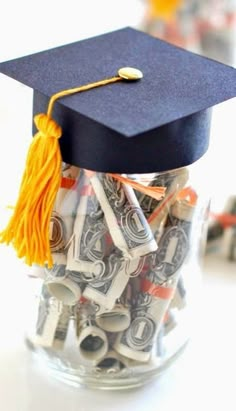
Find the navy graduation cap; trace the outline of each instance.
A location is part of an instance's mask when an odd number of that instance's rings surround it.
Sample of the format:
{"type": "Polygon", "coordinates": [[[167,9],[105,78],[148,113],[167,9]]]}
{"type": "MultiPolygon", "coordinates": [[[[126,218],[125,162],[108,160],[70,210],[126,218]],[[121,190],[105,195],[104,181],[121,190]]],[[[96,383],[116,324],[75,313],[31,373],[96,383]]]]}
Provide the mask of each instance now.
{"type": "Polygon", "coordinates": [[[134,67],[142,71],[144,77],[138,82],[119,82],[62,98],[55,103],[52,116],[62,128],[60,143],[62,157],[65,162],[84,168],[103,172],[130,173],[157,172],[189,165],[201,157],[209,147],[210,107],[236,96],[236,73],[235,69],[176,47],[132,28],[125,28],[113,32],[0,64],[0,71],[32,88],[34,92],[34,113],[46,112],[49,99],[56,92],[105,79],[117,75],[117,70],[125,66],[134,67]]]}
{"type": "MultiPolygon", "coordinates": [[[[207,149],[209,141],[210,115],[210,108],[216,104],[235,96],[236,88],[236,71],[232,68],[173,46],[134,29],[126,28],[114,32],[0,64],[0,71],[29,86],[34,89],[34,121],[37,131],[31,142],[16,204],[6,229],[0,233],[0,241],[14,246],[19,257],[25,257],[25,262],[30,265],[35,264],[52,267],[53,261],[49,238],[50,221],[57,193],[61,183],[61,161],[86,169],[116,174],[116,178],[126,179],[116,173],[143,173],[170,170],[191,164],[202,156],[207,149]],[[128,79],[139,79],[139,81],[128,81],[128,79]]],[[[154,187],[158,199],[164,187],[154,187]]]]}

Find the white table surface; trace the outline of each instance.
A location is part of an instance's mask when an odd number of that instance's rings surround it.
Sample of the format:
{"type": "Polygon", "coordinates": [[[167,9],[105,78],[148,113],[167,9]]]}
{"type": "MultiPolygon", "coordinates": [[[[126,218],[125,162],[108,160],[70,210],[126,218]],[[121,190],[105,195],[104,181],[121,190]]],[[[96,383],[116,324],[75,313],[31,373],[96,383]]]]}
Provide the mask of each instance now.
{"type": "Polygon", "coordinates": [[[38,369],[31,360],[31,356],[24,344],[23,339],[25,324],[24,320],[26,311],[30,308],[22,301],[25,267],[17,261],[11,249],[3,246],[0,250],[1,266],[1,274],[5,279],[0,288],[0,320],[1,328],[0,351],[0,410],[5,411],[90,411],[95,410],[134,411],[169,411],[176,408],[182,411],[207,409],[211,410],[220,409],[230,411],[236,409],[235,383],[236,357],[236,334],[235,330],[236,294],[236,263],[228,263],[222,258],[211,255],[205,258],[202,295],[201,300],[202,304],[201,321],[196,327],[196,331],[192,340],[184,353],[168,371],[156,380],[142,388],[120,392],[98,391],[81,388],[70,387],[54,379],[44,371],[38,369]]]}

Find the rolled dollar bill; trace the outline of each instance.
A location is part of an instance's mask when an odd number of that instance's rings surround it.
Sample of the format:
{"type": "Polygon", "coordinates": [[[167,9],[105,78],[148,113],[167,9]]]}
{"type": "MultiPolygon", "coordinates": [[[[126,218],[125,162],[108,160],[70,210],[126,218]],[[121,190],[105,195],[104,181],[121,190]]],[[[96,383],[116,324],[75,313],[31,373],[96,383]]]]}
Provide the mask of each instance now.
{"type": "Polygon", "coordinates": [[[80,194],[80,201],[77,209],[75,222],[73,232],[73,239],[68,250],[67,261],[67,270],[89,273],[91,274],[91,278],[95,278],[102,275],[105,270],[105,265],[103,261],[106,251],[107,246],[106,237],[108,233],[108,229],[104,218],[104,214],[90,184],[88,179],[85,179],[85,182],[80,194]]]}
{"type": "Polygon", "coordinates": [[[62,310],[62,304],[58,301],[50,296],[45,288],[43,288],[43,292],[39,302],[38,315],[36,325],[35,334],[29,338],[33,344],[41,346],[45,348],[49,348],[53,347],[53,343],[55,336],[55,334],[61,314],[62,310]]]}
{"type": "Polygon", "coordinates": [[[130,327],[124,332],[119,334],[114,346],[114,349],[121,354],[135,360],[145,362],[149,360],[151,353],[154,339],[162,326],[165,314],[174,295],[179,277],[180,273],[180,269],[186,257],[189,247],[189,239],[194,207],[184,201],[175,203],[171,209],[171,214],[167,220],[167,228],[161,238],[158,251],[156,253],[154,264],[148,273],[141,281],[141,293],[137,295],[136,306],[132,313],[132,321],[130,327]]]}
{"type": "Polygon", "coordinates": [[[157,249],[157,245],[150,228],[141,209],[133,189],[126,184],[124,184],[103,173],[97,173],[87,170],[86,174],[90,179],[91,183],[102,209],[113,241],[117,248],[120,249],[125,257],[130,259],[140,257],[157,249]]]}
{"type": "Polygon", "coordinates": [[[126,330],[129,326],[131,321],[130,312],[128,308],[120,304],[116,304],[111,310],[105,310],[104,313],[99,314],[96,318],[96,322],[99,327],[108,332],[120,332],[126,330]]]}
{"type": "Polygon", "coordinates": [[[53,340],[52,348],[56,350],[62,350],[64,347],[65,342],[67,335],[70,320],[71,314],[71,310],[69,306],[67,306],[63,305],[61,311],[55,331],[54,337],[53,340]]]}
{"type": "Polygon", "coordinates": [[[105,332],[95,325],[92,320],[83,320],[79,322],[77,330],[77,344],[79,349],[79,353],[81,357],[85,360],[90,361],[94,363],[101,359],[107,354],[108,350],[108,340],[105,332]]]}
{"type": "MultiPolygon", "coordinates": [[[[119,251],[113,253],[107,258],[105,266],[105,272],[103,276],[87,285],[83,293],[84,297],[97,303],[101,308],[101,312],[103,312],[103,309],[111,310],[114,306],[116,301],[122,294],[128,282],[131,275],[138,275],[142,271],[143,265],[142,259],[138,258],[130,260],[123,257],[119,251]]],[[[99,310],[96,314],[99,315],[99,310]]]]}
{"type": "Polygon", "coordinates": [[[170,300],[173,294],[173,289],[164,285],[158,287],[152,288],[153,293],[158,294],[160,297],[155,297],[151,294],[145,290],[137,296],[136,305],[136,309],[133,310],[132,315],[132,321],[130,326],[124,333],[119,333],[116,341],[114,345],[115,350],[122,355],[131,359],[142,362],[147,362],[150,358],[151,352],[153,345],[154,339],[158,331],[161,327],[161,323],[163,316],[163,311],[165,310],[166,302],[170,300]]]}
{"type": "Polygon", "coordinates": [[[96,368],[98,368],[105,372],[109,370],[109,374],[114,373],[116,373],[129,366],[129,360],[126,358],[120,355],[116,352],[112,350],[105,355],[103,359],[99,361],[96,365],[96,368]]]}
{"type": "Polygon", "coordinates": [[[140,204],[145,216],[147,219],[154,234],[158,241],[163,231],[164,225],[169,212],[171,206],[176,200],[178,194],[180,190],[184,187],[187,182],[189,174],[187,168],[182,168],[171,171],[159,174],[151,181],[150,186],[161,186],[166,188],[165,196],[162,200],[157,200],[153,198],[146,195],[142,195],[139,200],[140,204]]]}
{"type": "Polygon", "coordinates": [[[66,305],[75,305],[80,299],[82,292],[81,287],[79,282],[74,281],[74,279],[69,277],[69,273],[66,272],[66,266],[62,264],[58,265],[54,265],[52,269],[48,271],[48,276],[45,282],[45,286],[50,294],[52,296],[61,302],[66,305]]]}
{"type": "Polygon", "coordinates": [[[76,188],[79,175],[79,168],[77,167],[68,165],[64,163],[62,170],[62,177],[61,186],[58,191],[52,214],[50,221],[49,234],[51,252],[55,253],[60,252],[64,250],[73,233],[73,227],[75,215],[75,211],[77,207],[78,199],[78,194],[76,188]]]}

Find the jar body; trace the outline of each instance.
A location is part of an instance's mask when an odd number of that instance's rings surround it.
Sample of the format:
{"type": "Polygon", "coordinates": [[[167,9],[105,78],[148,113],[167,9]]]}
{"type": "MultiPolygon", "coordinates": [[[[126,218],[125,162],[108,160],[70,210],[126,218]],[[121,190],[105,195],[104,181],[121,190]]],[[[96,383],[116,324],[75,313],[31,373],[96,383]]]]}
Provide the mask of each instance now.
{"type": "Polygon", "coordinates": [[[35,267],[30,276],[29,283],[31,308],[26,340],[39,362],[47,365],[56,376],[70,383],[76,383],[95,388],[116,389],[138,386],[159,374],[176,358],[186,344],[193,321],[192,313],[197,299],[200,274],[199,266],[208,200],[202,192],[200,184],[195,177],[200,164],[159,173],[123,176],[126,180],[121,180],[120,176],[94,172],[63,164],[61,186],[58,192],[50,224],[50,245],[54,263],[53,267],[35,267]]]}

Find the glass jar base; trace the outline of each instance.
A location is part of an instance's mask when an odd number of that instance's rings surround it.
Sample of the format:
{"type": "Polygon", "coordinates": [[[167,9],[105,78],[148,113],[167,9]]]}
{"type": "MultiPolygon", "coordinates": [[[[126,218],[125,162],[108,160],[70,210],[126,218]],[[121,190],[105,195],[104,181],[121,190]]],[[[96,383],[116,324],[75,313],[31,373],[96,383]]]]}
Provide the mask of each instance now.
{"type": "Polygon", "coordinates": [[[86,366],[81,365],[76,368],[71,368],[60,359],[51,355],[48,355],[40,349],[34,347],[30,340],[26,337],[26,346],[30,349],[34,362],[43,372],[45,371],[51,375],[54,378],[71,386],[78,387],[82,387],[91,389],[108,390],[124,390],[136,388],[144,385],[163,374],[175,361],[183,352],[188,344],[188,340],[183,343],[177,350],[160,361],[153,361],[152,367],[150,367],[150,362],[146,365],[141,365],[121,370],[110,368],[106,370],[96,366],[90,374],[86,366]]]}

